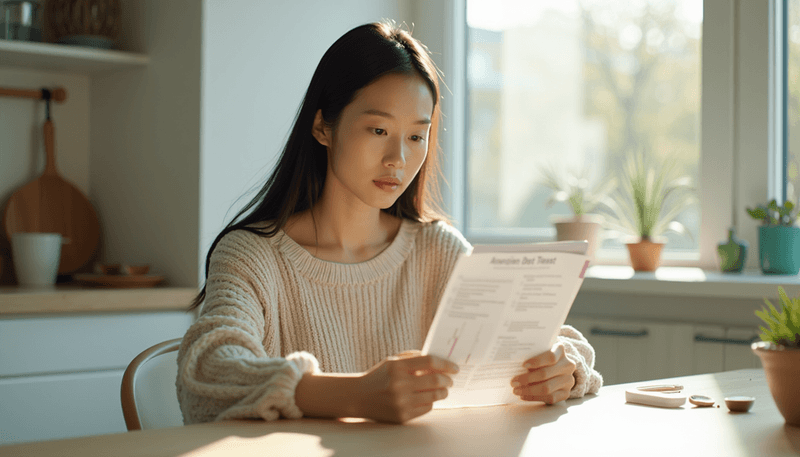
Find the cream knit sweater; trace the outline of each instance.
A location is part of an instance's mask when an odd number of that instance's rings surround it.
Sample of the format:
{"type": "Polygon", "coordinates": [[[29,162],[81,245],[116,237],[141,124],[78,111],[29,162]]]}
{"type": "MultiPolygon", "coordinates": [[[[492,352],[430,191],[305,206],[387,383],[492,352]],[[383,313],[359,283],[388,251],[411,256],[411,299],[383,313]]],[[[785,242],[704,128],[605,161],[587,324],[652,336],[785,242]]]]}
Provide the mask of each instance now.
{"type": "MultiPolygon", "coordinates": [[[[237,418],[300,418],[302,413],[294,402],[295,387],[304,373],[317,371],[349,373],[364,372],[388,356],[412,349],[421,349],[445,285],[459,254],[470,250],[471,246],[456,229],[442,222],[423,224],[404,220],[397,235],[388,248],[372,259],[359,264],[340,264],[317,259],[282,232],[270,238],[240,230],[229,233],[219,242],[212,255],[207,283],[207,294],[200,316],[183,338],[178,357],[177,393],[185,424],[237,418]]],[[[563,326],[559,339],[565,343],[568,357],[577,364],[571,398],[597,392],[603,380],[594,369],[594,350],[580,333],[571,327],[563,326]]]]}

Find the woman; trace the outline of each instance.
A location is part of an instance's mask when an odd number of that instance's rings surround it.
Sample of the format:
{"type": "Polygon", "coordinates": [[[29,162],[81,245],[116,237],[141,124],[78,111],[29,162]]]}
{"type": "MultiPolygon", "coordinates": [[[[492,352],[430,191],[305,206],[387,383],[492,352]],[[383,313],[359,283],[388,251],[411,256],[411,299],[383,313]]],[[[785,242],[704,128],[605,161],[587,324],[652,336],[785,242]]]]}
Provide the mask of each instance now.
{"type": "MultiPolygon", "coordinates": [[[[445,398],[458,367],[446,360],[419,352],[448,278],[459,255],[472,247],[432,206],[429,189],[435,189],[439,89],[437,71],[424,46],[402,30],[385,23],[363,25],[348,32],[331,46],[317,67],[277,167],[261,191],[216,238],[206,259],[207,283],[191,307],[204,303],[199,320],[186,332],[179,354],[178,395],[186,423],[239,418],[359,417],[401,423],[428,412],[435,401],[445,398]]],[[[593,367],[595,353],[580,333],[565,325],[558,343],[548,352],[526,362],[532,364],[527,373],[509,381],[522,399],[551,403],[597,391],[602,381],[593,367]]]]}

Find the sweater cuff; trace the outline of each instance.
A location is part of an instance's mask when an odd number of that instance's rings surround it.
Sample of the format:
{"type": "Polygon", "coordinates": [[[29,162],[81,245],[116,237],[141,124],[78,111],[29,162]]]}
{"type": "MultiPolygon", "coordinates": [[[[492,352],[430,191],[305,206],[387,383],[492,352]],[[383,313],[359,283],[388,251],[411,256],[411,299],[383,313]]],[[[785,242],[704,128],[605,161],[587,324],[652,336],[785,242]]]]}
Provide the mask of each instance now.
{"type": "Polygon", "coordinates": [[[566,357],[577,365],[573,374],[575,380],[575,384],[571,390],[569,398],[580,398],[587,394],[593,394],[597,393],[603,384],[602,376],[594,368],[595,353],[592,347],[581,333],[572,327],[566,325],[562,327],[558,340],[564,345],[566,357]]]}
{"type": "Polygon", "coordinates": [[[297,406],[295,400],[295,389],[305,373],[316,373],[320,371],[317,359],[312,354],[302,351],[290,354],[285,357],[291,370],[286,370],[280,380],[274,379],[271,387],[256,404],[256,410],[260,416],[266,420],[275,420],[282,416],[291,419],[299,419],[304,415],[297,406]]]}
{"type": "Polygon", "coordinates": [[[596,393],[602,384],[602,379],[598,373],[587,365],[586,361],[570,341],[562,341],[565,347],[566,357],[577,365],[573,374],[575,380],[575,384],[570,392],[569,398],[578,398],[582,397],[588,393],[596,393]]]}

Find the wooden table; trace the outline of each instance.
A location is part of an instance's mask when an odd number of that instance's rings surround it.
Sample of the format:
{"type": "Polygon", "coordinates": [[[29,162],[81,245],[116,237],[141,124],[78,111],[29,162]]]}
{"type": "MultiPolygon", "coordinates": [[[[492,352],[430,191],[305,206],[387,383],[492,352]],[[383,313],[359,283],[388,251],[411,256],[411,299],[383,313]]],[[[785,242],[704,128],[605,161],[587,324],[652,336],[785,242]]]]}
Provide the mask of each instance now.
{"type": "Polygon", "coordinates": [[[685,386],[685,393],[707,395],[722,404],[719,408],[698,408],[688,403],[679,409],[664,409],[625,403],[624,390],[640,383],[604,387],[598,395],[569,401],[553,406],[529,404],[454,410],[436,410],[404,425],[393,425],[359,421],[302,419],[271,422],[255,421],[234,421],[0,447],[0,455],[17,456],[183,455],[200,456],[226,455],[335,456],[364,455],[397,456],[531,456],[535,455],[618,456],[781,456],[800,455],[800,428],[786,426],[770,395],[761,368],[652,381],[647,383],[675,382],[685,386]],[[749,395],[757,399],[749,413],[730,413],[723,402],[724,396],[749,395]]]}

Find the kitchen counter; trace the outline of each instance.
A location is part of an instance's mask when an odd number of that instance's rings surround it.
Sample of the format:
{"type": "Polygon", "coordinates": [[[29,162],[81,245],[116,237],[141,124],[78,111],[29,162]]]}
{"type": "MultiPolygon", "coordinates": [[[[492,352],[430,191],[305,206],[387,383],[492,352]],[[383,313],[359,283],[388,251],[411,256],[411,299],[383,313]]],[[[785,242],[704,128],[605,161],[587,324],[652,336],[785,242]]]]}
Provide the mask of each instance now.
{"type": "Polygon", "coordinates": [[[148,311],[168,311],[185,310],[198,291],[194,288],[163,287],[122,289],[104,288],[89,288],[71,285],[62,285],[48,290],[27,289],[16,287],[0,287],[0,315],[5,317],[24,314],[133,312],[148,311]]]}

